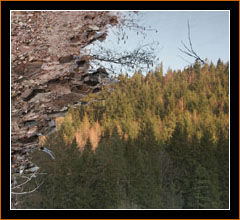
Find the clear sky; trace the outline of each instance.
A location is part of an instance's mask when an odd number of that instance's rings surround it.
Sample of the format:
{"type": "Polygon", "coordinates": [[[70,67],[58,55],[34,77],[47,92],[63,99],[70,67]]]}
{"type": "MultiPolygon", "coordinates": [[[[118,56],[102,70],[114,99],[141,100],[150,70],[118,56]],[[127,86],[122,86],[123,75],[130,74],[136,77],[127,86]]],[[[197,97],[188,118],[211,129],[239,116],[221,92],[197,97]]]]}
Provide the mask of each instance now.
{"type": "Polygon", "coordinates": [[[229,60],[229,11],[150,11],[141,11],[137,17],[139,25],[147,27],[151,26],[151,28],[159,30],[158,32],[152,31],[146,31],[147,34],[144,40],[143,35],[137,35],[136,31],[131,31],[128,29],[124,30],[128,36],[128,39],[125,44],[121,42],[117,45],[117,35],[110,31],[108,36],[101,46],[117,49],[117,51],[126,50],[132,50],[142,44],[143,45],[155,41],[159,42],[159,46],[156,49],[156,54],[160,61],[159,62],[163,61],[164,73],[165,73],[169,67],[174,70],[178,69],[182,69],[189,64],[177,55],[180,55],[189,61],[194,63],[194,59],[184,55],[177,49],[182,47],[181,40],[188,46],[188,33],[187,20],[190,23],[191,37],[193,48],[198,54],[203,59],[207,58],[215,63],[220,58],[225,62],[229,60]]]}

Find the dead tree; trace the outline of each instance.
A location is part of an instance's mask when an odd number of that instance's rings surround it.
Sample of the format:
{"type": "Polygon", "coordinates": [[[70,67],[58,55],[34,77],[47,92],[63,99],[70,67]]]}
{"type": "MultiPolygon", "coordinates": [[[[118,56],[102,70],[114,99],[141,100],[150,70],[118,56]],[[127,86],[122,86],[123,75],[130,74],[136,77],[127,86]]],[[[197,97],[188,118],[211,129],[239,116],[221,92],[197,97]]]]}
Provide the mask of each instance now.
{"type": "Polygon", "coordinates": [[[16,175],[18,174],[12,175],[13,182],[12,180],[11,193],[11,208],[16,209],[19,204],[19,200],[16,198],[19,196],[34,193],[44,182],[44,180],[39,183],[38,184],[36,180],[39,178],[36,178],[40,175],[46,175],[46,173],[39,173],[37,169],[35,172],[27,174],[22,174],[16,175]],[[33,182],[35,182],[34,186],[33,187],[33,182]]]}
{"type": "MultiPolygon", "coordinates": [[[[98,66],[103,67],[111,74],[116,74],[116,70],[119,67],[120,70],[124,69],[127,71],[136,71],[140,69],[144,70],[148,70],[154,63],[157,59],[156,52],[158,48],[159,42],[152,42],[147,44],[146,43],[139,46],[133,50],[124,50],[119,51],[113,48],[109,49],[104,48],[100,43],[100,45],[96,45],[89,51],[90,65],[94,67],[98,66]]],[[[117,14],[118,19],[118,23],[115,29],[111,29],[114,35],[117,37],[116,44],[117,46],[121,41],[125,45],[129,39],[127,34],[126,29],[133,31],[138,35],[142,35],[145,40],[147,33],[153,31],[157,32],[159,31],[150,27],[145,27],[140,25],[135,17],[140,14],[137,12],[129,12],[127,16],[120,13],[117,14]]]]}
{"type": "MultiPolygon", "coordinates": [[[[180,52],[186,55],[195,59],[195,62],[200,62],[201,64],[205,64],[205,61],[201,58],[200,57],[193,48],[190,34],[190,28],[189,21],[187,22],[188,26],[188,40],[189,46],[185,46],[187,45],[182,41],[181,41],[183,48],[184,49],[178,48],[180,52]]],[[[179,55],[180,59],[181,57],[182,59],[190,64],[192,63],[190,62],[181,56],[179,55]]]]}
{"type": "Polygon", "coordinates": [[[122,69],[123,67],[128,71],[132,71],[138,69],[149,69],[149,67],[153,66],[155,59],[156,61],[156,56],[154,53],[154,49],[155,51],[154,44],[156,43],[151,43],[153,44],[149,44],[143,45],[137,48],[132,51],[128,51],[126,50],[122,52],[119,52],[115,50],[110,50],[102,48],[101,49],[101,53],[92,53],[90,52],[89,56],[93,65],[98,66],[104,67],[108,72],[114,74],[114,70],[113,65],[117,65],[121,67],[122,69]],[[107,68],[106,63],[109,64],[107,68]]]}

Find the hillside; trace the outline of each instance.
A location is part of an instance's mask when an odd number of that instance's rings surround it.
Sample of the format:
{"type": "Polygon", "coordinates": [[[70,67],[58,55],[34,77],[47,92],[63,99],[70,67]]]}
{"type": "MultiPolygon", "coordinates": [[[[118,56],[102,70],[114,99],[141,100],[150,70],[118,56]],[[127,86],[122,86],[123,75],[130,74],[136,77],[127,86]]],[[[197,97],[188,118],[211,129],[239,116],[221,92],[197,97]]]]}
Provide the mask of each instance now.
{"type": "Polygon", "coordinates": [[[60,208],[89,209],[103,208],[146,209],[215,209],[228,208],[229,188],[229,95],[229,64],[219,60],[216,67],[213,63],[202,65],[198,62],[182,71],[174,71],[170,69],[165,76],[162,71],[162,65],[145,75],[140,72],[135,72],[133,76],[119,75],[119,83],[106,88],[100,93],[90,95],[82,100],[82,105],[70,109],[69,113],[64,117],[57,118],[57,132],[49,136],[45,141],[44,147],[52,150],[57,159],[53,161],[46,157],[40,152],[33,155],[33,161],[41,165],[41,172],[47,174],[42,177],[45,181],[35,194],[23,196],[24,201],[23,208],[60,208]]]}

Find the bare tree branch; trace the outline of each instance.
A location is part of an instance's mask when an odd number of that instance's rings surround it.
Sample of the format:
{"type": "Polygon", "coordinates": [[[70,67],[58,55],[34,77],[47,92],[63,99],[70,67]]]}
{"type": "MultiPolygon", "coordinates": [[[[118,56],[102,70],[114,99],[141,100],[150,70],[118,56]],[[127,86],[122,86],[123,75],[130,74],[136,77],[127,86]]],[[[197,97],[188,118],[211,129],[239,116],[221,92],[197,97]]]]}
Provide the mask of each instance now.
{"type": "Polygon", "coordinates": [[[205,64],[205,61],[202,59],[200,57],[194,50],[192,44],[190,32],[190,25],[188,20],[188,42],[190,47],[187,47],[185,43],[182,40],[181,42],[183,46],[185,49],[186,50],[179,48],[178,48],[181,53],[182,51],[182,53],[194,58],[195,58],[195,61],[199,61],[203,64],[205,64]]]}
{"type": "Polygon", "coordinates": [[[181,59],[190,64],[193,64],[191,62],[183,58],[182,56],[178,55],[181,59]]]}
{"type": "Polygon", "coordinates": [[[146,27],[140,24],[139,20],[137,19],[141,13],[134,14],[136,13],[131,12],[127,15],[122,13],[119,14],[119,22],[116,27],[111,29],[111,32],[118,38],[113,42],[113,47],[109,48],[104,48],[98,41],[94,46],[88,53],[90,60],[90,67],[91,67],[90,71],[96,69],[96,67],[103,66],[108,72],[117,73],[122,70],[131,71],[135,71],[139,69],[146,70],[151,66],[153,66],[154,61],[156,61],[156,57],[155,53],[158,49],[159,42],[154,42],[147,44],[141,45],[134,50],[130,51],[125,51],[121,52],[122,48],[117,50],[116,46],[121,42],[126,44],[129,39],[127,29],[133,31],[138,34],[140,34],[144,37],[146,37],[148,31],[158,31],[150,27],[146,27]],[[138,16],[136,19],[136,15],[138,16]]]}
{"type": "Polygon", "coordinates": [[[37,187],[30,191],[24,192],[11,192],[11,194],[18,195],[22,195],[32,193],[38,189],[44,182],[43,180],[42,183],[37,186],[37,187]]]}
{"type": "Polygon", "coordinates": [[[107,62],[104,64],[109,64],[111,65],[103,65],[106,70],[110,69],[110,71],[110,72],[114,72],[111,69],[113,69],[111,64],[118,65],[120,67],[129,70],[137,69],[141,68],[142,69],[149,68],[149,66],[153,65],[154,61],[156,60],[156,56],[154,53],[156,46],[154,42],[153,43],[140,46],[134,50],[132,51],[127,51],[119,52],[115,50],[106,49],[102,48],[101,49],[100,51],[96,51],[90,52],[89,56],[92,64],[91,66],[101,66],[101,62],[107,62]],[[108,68],[108,66],[110,67],[112,68],[108,68]]]}
{"type": "Polygon", "coordinates": [[[30,177],[23,176],[25,177],[22,178],[26,178],[28,179],[24,182],[18,185],[13,187],[12,190],[18,188],[19,188],[24,185],[28,183],[28,182],[32,180],[33,177],[37,177],[36,176],[35,174],[38,172],[33,173],[30,177]]]}
{"type": "MultiPolygon", "coordinates": [[[[44,182],[44,180],[41,184],[37,185],[36,183],[37,187],[30,191],[24,192],[23,193],[24,185],[25,187],[28,183],[32,182],[33,178],[36,178],[38,174],[39,175],[45,175],[48,173],[38,173],[37,171],[33,173],[29,176],[18,174],[20,175],[14,175],[14,176],[18,176],[19,178],[26,179],[28,179],[23,182],[23,183],[16,185],[11,188],[11,194],[14,195],[18,195],[29,194],[37,190],[44,182]],[[19,189],[21,191],[19,192],[12,191],[15,189],[19,189]]],[[[14,182],[15,185],[17,183],[16,180],[14,182]]],[[[14,177],[14,179],[17,178],[15,177],[14,177]]]]}

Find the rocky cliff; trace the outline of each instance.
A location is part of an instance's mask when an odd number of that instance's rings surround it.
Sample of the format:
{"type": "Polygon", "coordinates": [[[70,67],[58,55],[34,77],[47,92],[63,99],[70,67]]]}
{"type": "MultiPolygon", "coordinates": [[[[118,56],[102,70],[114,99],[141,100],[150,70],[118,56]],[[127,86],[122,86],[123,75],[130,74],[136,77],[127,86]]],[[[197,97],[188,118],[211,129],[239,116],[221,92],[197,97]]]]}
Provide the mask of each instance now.
{"type": "Polygon", "coordinates": [[[55,118],[63,115],[67,113],[69,105],[79,104],[81,98],[90,93],[100,91],[102,84],[111,81],[105,69],[99,68],[89,73],[89,59],[84,48],[95,41],[104,41],[107,35],[107,25],[113,26],[118,24],[118,18],[109,12],[71,11],[42,12],[38,11],[31,11],[27,12],[15,11],[11,13],[11,162],[12,186],[16,186],[15,174],[31,173],[39,169],[36,165],[30,162],[29,155],[33,150],[39,149],[39,137],[43,135],[47,135],[55,131],[56,127],[55,118]]]}

